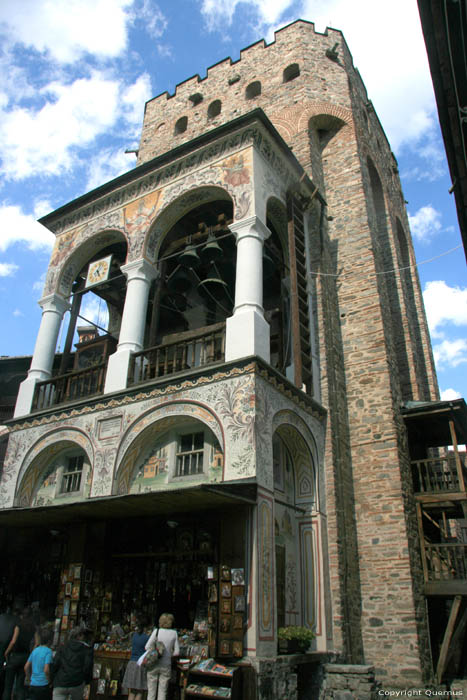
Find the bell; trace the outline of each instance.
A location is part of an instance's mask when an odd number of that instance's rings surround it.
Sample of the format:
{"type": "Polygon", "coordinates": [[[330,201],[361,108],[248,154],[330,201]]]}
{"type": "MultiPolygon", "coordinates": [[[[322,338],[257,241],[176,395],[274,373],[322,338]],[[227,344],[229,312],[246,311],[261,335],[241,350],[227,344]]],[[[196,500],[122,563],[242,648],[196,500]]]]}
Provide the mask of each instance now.
{"type": "Polygon", "coordinates": [[[191,288],[192,284],[192,280],[190,278],[189,271],[180,265],[178,265],[170,275],[167,280],[167,287],[170,292],[183,294],[187,292],[191,288]]]}
{"type": "Polygon", "coordinates": [[[263,253],[263,275],[264,279],[271,278],[274,273],[277,267],[273,259],[266,250],[263,253]]]}
{"type": "Polygon", "coordinates": [[[196,249],[193,244],[188,244],[179,256],[178,259],[179,263],[185,267],[197,268],[201,262],[196,249]]]}
{"type": "Polygon", "coordinates": [[[222,248],[217,241],[212,231],[208,236],[206,243],[201,251],[201,257],[204,263],[212,263],[217,261],[223,258],[224,253],[222,248]]]}
{"type": "Polygon", "coordinates": [[[198,293],[206,298],[215,299],[213,300],[218,301],[221,295],[225,293],[228,289],[228,284],[218,277],[209,277],[205,279],[200,281],[198,285],[198,293]]]}

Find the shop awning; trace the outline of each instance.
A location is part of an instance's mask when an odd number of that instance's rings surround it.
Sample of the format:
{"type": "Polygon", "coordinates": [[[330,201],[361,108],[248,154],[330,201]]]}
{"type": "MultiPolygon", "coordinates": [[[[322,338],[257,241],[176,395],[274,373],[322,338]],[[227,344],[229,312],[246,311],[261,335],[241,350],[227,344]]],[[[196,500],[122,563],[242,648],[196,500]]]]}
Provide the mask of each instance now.
{"type": "Polygon", "coordinates": [[[91,520],[102,520],[141,517],[152,517],[198,512],[202,514],[224,508],[256,504],[257,483],[254,478],[222,483],[197,485],[197,486],[139,494],[93,498],[83,502],[69,504],[39,507],[6,509],[0,511],[0,527],[52,526],[70,522],[77,522],[91,520]]]}

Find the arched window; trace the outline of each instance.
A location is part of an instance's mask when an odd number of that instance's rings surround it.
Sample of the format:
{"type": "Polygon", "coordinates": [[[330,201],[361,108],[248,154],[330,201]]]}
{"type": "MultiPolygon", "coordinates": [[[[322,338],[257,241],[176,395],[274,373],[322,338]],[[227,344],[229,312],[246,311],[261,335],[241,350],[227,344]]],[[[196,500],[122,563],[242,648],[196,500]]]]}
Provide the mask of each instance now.
{"type": "Polygon", "coordinates": [[[259,81],[254,81],[248,85],[245,91],[245,96],[247,100],[253,99],[261,94],[261,82],[259,81]]]}
{"type": "Polygon", "coordinates": [[[285,68],[283,72],[283,82],[289,82],[300,76],[300,71],[298,63],[294,63],[285,68]]]}
{"type": "Polygon", "coordinates": [[[175,125],[174,132],[175,136],[183,133],[187,130],[188,118],[185,116],[178,119],[175,125]]]}
{"type": "Polygon", "coordinates": [[[212,119],[220,114],[222,108],[222,104],[220,100],[215,100],[209,105],[208,110],[208,119],[212,119]]]}

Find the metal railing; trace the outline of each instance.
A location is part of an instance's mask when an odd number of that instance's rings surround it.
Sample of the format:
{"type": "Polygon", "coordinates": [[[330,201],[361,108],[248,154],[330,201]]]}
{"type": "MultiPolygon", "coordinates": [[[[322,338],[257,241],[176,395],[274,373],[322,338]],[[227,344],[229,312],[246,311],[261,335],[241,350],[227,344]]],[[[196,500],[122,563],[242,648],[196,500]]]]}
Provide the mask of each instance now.
{"type": "Polygon", "coordinates": [[[424,543],[424,547],[426,564],[426,577],[428,581],[467,580],[467,545],[454,543],[452,544],[440,544],[424,543]]]}
{"type": "Polygon", "coordinates": [[[156,346],[133,354],[129,365],[128,386],[148,381],[183,371],[209,365],[225,359],[225,324],[221,323],[209,327],[198,332],[180,334],[179,339],[156,346]]]}
{"type": "Polygon", "coordinates": [[[465,483],[467,483],[467,470],[460,456],[458,456],[459,462],[456,462],[456,454],[454,453],[441,457],[411,461],[414,481],[414,492],[432,493],[447,492],[458,492],[465,491],[465,483]]]}
{"type": "Polygon", "coordinates": [[[32,407],[32,411],[45,409],[60,404],[99,394],[103,392],[106,369],[106,363],[102,363],[85,369],[70,373],[53,377],[51,379],[37,383],[35,389],[32,407]]]}

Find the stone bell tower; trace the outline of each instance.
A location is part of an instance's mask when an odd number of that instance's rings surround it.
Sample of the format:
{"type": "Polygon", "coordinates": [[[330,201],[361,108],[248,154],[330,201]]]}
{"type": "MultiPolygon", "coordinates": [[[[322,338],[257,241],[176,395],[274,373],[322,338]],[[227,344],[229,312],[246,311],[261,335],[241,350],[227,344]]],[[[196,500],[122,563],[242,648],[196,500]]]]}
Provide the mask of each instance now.
{"type": "MultiPolygon", "coordinates": [[[[162,94],[147,102],[136,168],[41,219],[57,237],[41,302],[43,316],[29,375],[20,389],[0,493],[0,514],[13,520],[19,506],[33,519],[40,504],[48,518],[59,503],[91,520],[104,508],[108,522],[127,512],[128,522],[147,516],[210,522],[221,562],[245,571],[245,591],[238,594],[242,623],[230,636],[211,615],[209,654],[242,657],[255,672],[257,698],[297,697],[297,685],[314,659],[335,660],[364,670],[370,687],[373,672],[382,683],[404,687],[423,683],[433,673],[407,436],[400,405],[408,401],[436,401],[439,393],[396,161],[340,31],[316,32],[313,24],[299,20],[277,32],[271,45],[261,41],[243,50],[237,62],[226,59],[178,85],[173,95],[162,94]],[[92,291],[108,305],[108,328],[71,349],[82,297],[92,291]],[[314,657],[277,657],[278,629],[292,624],[312,629],[314,657]],[[72,474],[68,454],[83,471],[82,479],[68,477],[69,490],[49,497],[43,475],[72,474]],[[63,314],[68,313],[68,338],[58,374],[52,367],[63,314]]],[[[158,602],[148,595],[145,605],[154,611],[158,602]]]]}

